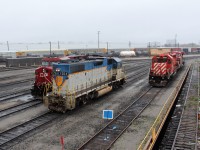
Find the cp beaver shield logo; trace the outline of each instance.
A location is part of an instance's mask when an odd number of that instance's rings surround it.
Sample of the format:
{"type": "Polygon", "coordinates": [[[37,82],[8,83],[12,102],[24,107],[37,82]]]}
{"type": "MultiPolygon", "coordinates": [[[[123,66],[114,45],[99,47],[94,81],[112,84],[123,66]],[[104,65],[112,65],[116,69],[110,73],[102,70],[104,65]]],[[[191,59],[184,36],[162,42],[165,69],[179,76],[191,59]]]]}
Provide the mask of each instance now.
{"type": "Polygon", "coordinates": [[[56,79],[56,84],[57,86],[61,86],[63,82],[63,77],[61,76],[57,76],[56,79]]]}

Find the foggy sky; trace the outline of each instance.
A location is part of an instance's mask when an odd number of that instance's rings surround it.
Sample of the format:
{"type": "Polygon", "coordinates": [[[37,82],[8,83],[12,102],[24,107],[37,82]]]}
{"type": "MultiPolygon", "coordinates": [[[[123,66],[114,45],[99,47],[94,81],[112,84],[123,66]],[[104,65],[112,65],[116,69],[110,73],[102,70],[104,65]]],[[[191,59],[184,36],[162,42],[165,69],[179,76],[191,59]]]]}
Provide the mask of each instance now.
{"type": "Polygon", "coordinates": [[[174,39],[177,34],[177,41],[181,43],[193,42],[200,43],[200,22],[199,18],[200,10],[200,0],[0,0],[0,42],[36,42],[59,41],[70,42],[68,41],[77,42],[97,42],[97,31],[100,31],[100,42],[115,42],[117,43],[130,41],[137,43],[143,43],[151,41],[156,41],[164,43],[169,39],[174,39]]]}

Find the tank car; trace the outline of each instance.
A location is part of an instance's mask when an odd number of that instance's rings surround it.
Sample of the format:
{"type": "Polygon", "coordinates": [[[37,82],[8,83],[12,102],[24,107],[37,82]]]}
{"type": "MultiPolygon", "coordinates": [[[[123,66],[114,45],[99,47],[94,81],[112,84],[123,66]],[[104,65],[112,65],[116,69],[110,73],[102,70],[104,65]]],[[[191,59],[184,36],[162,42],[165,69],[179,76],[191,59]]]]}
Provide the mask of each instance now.
{"type": "Polygon", "coordinates": [[[184,64],[183,57],[183,53],[181,52],[171,52],[173,53],[162,54],[153,57],[152,60],[149,76],[149,84],[152,86],[157,86],[161,87],[166,86],[169,81],[184,64]]]}
{"type": "Polygon", "coordinates": [[[88,60],[82,61],[75,63],[58,63],[53,65],[53,85],[52,92],[48,93],[46,97],[44,97],[44,102],[47,107],[51,110],[65,113],[64,112],[68,110],[72,110],[78,106],[86,103],[90,100],[97,98],[109,92],[113,89],[117,88],[125,83],[125,75],[122,67],[122,63],[120,59],[115,57],[111,58],[107,58],[103,57],[104,58],[93,58],[88,60]]]}
{"type": "Polygon", "coordinates": [[[121,57],[132,57],[136,56],[135,51],[121,51],[120,54],[121,57]]]}
{"type": "Polygon", "coordinates": [[[74,56],[57,57],[46,57],[42,59],[42,65],[35,70],[35,80],[33,85],[31,89],[31,92],[33,96],[42,96],[46,95],[46,93],[51,91],[52,89],[52,69],[53,71],[52,64],[54,63],[61,62],[61,61],[65,62],[72,61],[76,61],[81,60],[86,58],[86,56],[82,55],[72,55],[74,56]]]}

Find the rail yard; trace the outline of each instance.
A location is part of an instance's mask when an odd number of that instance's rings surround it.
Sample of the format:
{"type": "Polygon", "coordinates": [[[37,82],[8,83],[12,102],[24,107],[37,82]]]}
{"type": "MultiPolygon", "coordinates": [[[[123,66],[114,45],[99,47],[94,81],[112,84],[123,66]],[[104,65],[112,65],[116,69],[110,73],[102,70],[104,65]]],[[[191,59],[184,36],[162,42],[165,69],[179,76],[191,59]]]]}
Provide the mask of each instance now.
{"type": "MultiPolygon", "coordinates": [[[[80,61],[81,65],[74,70],[80,69],[84,64],[86,69],[82,69],[86,87],[77,85],[76,93],[82,93],[76,96],[74,93],[66,96],[71,97],[69,101],[78,100],[74,103],[83,105],[72,105],[63,111],[57,112],[58,109],[48,110],[52,108],[44,105],[46,97],[49,105],[50,101],[56,108],[60,107],[64,108],[62,104],[57,104],[58,99],[61,103],[64,97],[61,91],[66,91],[73,87],[60,89],[59,80],[55,77],[59,75],[54,72],[59,68],[66,80],[73,80],[72,75],[68,76],[71,72],[67,70],[62,70],[62,65],[64,69],[71,67],[63,62],[55,67],[50,68],[54,73],[50,73],[56,79],[48,82],[53,84],[49,94],[31,95],[31,89],[35,79],[35,74],[36,66],[4,67],[0,67],[0,150],[9,149],[17,150],[28,149],[61,149],[60,137],[64,137],[64,149],[89,149],[93,150],[112,149],[136,149],[140,150],[145,149],[196,149],[200,148],[198,140],[200,136],[199,125],[199,78],[200,56],[184,56],[184,64],[179,60],[181,66],[164,79],[171,80],[164,86],[160,87],[149,84],[149,75],[151,66],[153,63],[151,57],[126,58],[122,58],[122,61],[117,58],[107,58],[103,57],[96,60],[93,58],[86,62],[80,61]],[[107,66],[108,70],[97,71],[96,76],[105,72],[114,75],[107,78],[103,76],[101,81],[105,84],[102,85],[96,81],[98,88],[93,88],[95,83],[89,82],[89,70],[96,70],[101,69],[101,64],[103,70],[107,66]],[[102,118],[103,110],[113,110],[115,116],[110,120],[106,120],[102,118]],[[57,96],[52,101],[50,92],[57,96]],[[85,93],[81,92],[77,90],[90,89],[85,93]],[[108,87],[113,89],[105,92],[108,87]],[[90,65],[94,63],[94,66],[90,65]],[[103,96],[97,96],[102,94],[103,96]]],[[[73,83],[79,82],[80,76],[77,77],[73,83]]],[[[151,79],[155,79],[155,73],[153,77],[151,73],[151,79]]],[[[172,61],[172,55],[167,57],[172,61]]],[[[48,73],[43,70],[43,74],[48,73]]],[[[72,73],[77,75],[77,71],[72,73]]],[[[78,62],[69,62],[76,64],[78,62]]],[[[165,55],[160,56],[165,58],[165,55]]]]}

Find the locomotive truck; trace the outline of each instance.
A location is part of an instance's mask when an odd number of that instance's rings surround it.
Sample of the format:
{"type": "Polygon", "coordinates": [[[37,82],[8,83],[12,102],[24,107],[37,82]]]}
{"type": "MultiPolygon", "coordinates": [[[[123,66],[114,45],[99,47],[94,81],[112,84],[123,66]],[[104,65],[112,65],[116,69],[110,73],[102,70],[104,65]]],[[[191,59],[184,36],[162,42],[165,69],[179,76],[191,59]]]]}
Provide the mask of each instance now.
{"type": "Polygon", "coordinates": [[[184,64],[183,57],[183,52],[174,52],[176,51],[164,54],[161,54],[153,57],[152,60],[149,76],[149,83],[151,86],[155,86],[162,87],[167,85],[167,84],[170,80],[176,73],[184,64]]]}
{"type": "Polygon", "coordinates": [[[82,55],[75,55],[73,56],[55,57],[46,57],[42,59],[42,65],[35,70],[35,80],[31,90],[31,94],[34,96],[41,96],[46,95],[46,93],[51,91],[52,89],[52,73],[53,67],[52,69],[52,64],[55,63],[62,61],[66,61],[64,62],[71,61],[76,61],[81,60],[86,58],[86,56],[82,55]]]}
{"type": "Polygon", "coordinates": [[[65,113],[66,110],[71,110],[75,108],[80,105],[84,104],[91,100],[99,97],[109,92],[113,89],[117,88],[125,83],[125,76],[124,72],[122,68],[122,63],[120,59],[115,57],[109,58],[102,57],[100,58],[95,58],[86,60],[82,62],[72,63],[58,63],[53,65],[53,85],[52,92],[48,93],[46,97],[44,97],[44,102],[47,107],[51,110],[65,113]]]}

